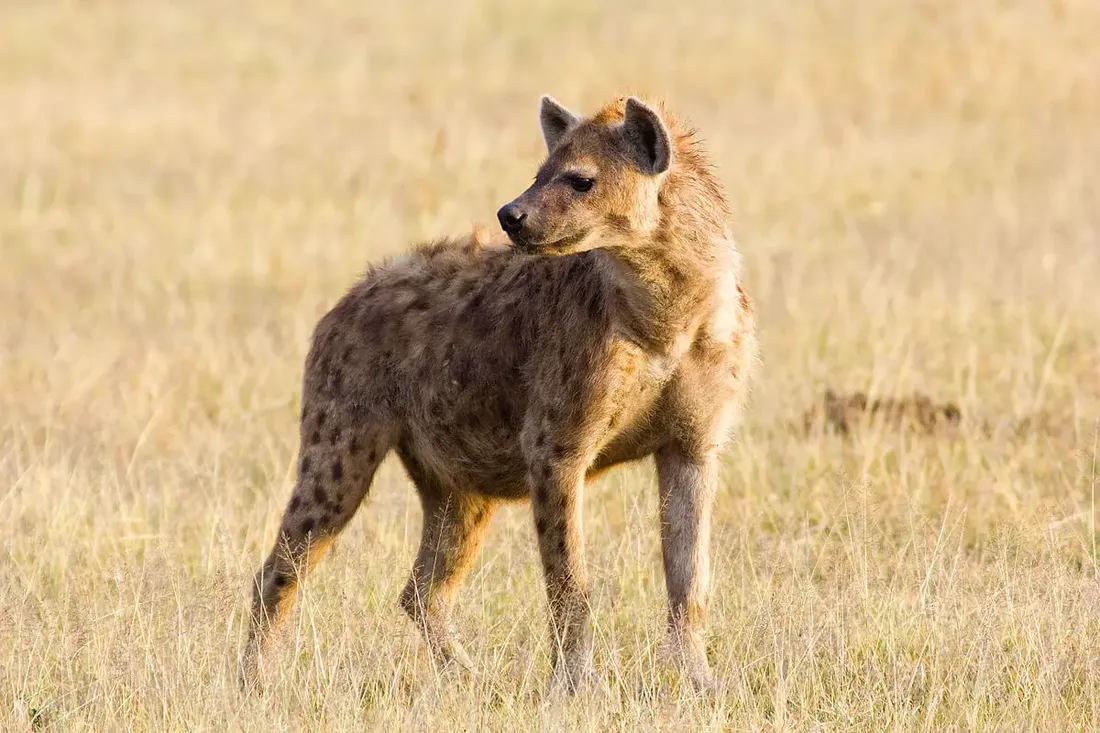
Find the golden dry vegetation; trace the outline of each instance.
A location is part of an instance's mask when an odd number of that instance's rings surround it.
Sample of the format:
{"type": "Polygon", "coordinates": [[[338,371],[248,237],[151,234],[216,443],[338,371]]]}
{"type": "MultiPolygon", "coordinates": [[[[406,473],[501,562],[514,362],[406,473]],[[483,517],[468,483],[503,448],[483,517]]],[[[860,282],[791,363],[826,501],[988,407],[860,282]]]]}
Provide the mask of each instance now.
{"type": "Polygon", "coordinates": [[[501,0],[402,3],[268,0],[0,0],[0,727],[4,730],[1086,730],[1100,726],[1100,599],[1095,502],[1100,476],[1100,5],[1092,0],[926,0],[505,2],[501,0]],[[387,461],[365,506],[306,587],[265,697],[241,698],[234,682],[249,585],[292,486],[301,367],[313,323],[370,262],[418,240],[492,223],[496,207],[526,187],[542,152],[535,110],[544,91],[582,112],[625,90],[662,96],[700,127],[733,199],[749,285],[759,302],[762,360],[740,441],[729,453],[716,512],[711,652],[723,689],[713,701],[692,699],[656,661],[664,614],[654,480],[647,465],[616,471],[587,492],[587,528],[604,687],[571,703],[540,703],[548,671],[544,600],[529,514],[521,506],[501,513],[459,603],[459,632],[484,673],[475,679],[431,675],[423,644],[395,603],[415,549],[420,507],[397,462],[387,461]],[[892,397],[918,391],[959,404],[965,418],[954,437],[869,429],[847,437],[790,430],[827,386],[892,397]],[[1039,415],[1027,431],[978,429],[1039,415]]]}

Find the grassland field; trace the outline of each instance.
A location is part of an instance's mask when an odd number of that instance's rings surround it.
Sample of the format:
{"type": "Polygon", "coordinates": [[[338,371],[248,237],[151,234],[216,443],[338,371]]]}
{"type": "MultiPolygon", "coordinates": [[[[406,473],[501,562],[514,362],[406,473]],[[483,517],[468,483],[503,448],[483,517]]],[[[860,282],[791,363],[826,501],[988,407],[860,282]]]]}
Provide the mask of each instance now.
{"type": "Polygon", "coordinates": [[[1079,731],[1100,729],[1100,599],[1096,496],[1100,470],[1100,5],[1093,0],[790,0],[682,0],[378,2],[258,0],[0,0],[0,731],[520,730],[525,731],[1079,731]],[[234,680],[252,575],[270,544],[293,481],[302,364],[313,324],[370,263],[436,236],[493,225],[496,208],[526,187],[543,153],[536,106],[543,92],[582,112],[626,91],[661,97],[698,126],[732,199],[748,287],[758,303],[762,356],[738,440],[725,457],[715,516],[710,655],[722,682],[716,698],[695,699],[657,661],[665,611],[652,466],[619,469],[588,488],[585,515],[603,685],[598,694],[549,705],[541,700],[549,670],[544,593],[529,513],[519,506],[499,514],[457,607],[459,634],[481,670],[476,677],[434,676],[418,634],[396,605],[419,537],[419,503],[397,461],[385,462],[368,501],[304,589],[266,694],[242,698],[234,680]],[[826,387],[887,397],[919,393],[958,404],[964,419],[951,437],[871,427],[845,437],[791,429],[826,387]]]}

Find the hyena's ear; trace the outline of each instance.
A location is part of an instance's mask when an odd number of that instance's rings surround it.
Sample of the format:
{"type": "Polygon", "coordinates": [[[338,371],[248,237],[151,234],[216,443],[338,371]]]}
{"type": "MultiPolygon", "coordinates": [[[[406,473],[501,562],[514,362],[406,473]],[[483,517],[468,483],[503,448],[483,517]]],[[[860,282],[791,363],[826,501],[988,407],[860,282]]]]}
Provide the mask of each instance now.
{"type": "Polygon", "coordinates": [[[622,129],[624,137],[632,156],[637,164],[646,172],[652,175],[664,173],[670,167],[672,151],[670,134],[663,122],[655,111],[639,99],[632,97],[626,101],[624,119],[622,129]]]}
{"type": "Polygon", "coordinates": [[[547,149],[552,151],[565,132],[577,122],[579,118],[551,97],[547,95],[541,98],[540,107],[540,122],[547,149]]]}

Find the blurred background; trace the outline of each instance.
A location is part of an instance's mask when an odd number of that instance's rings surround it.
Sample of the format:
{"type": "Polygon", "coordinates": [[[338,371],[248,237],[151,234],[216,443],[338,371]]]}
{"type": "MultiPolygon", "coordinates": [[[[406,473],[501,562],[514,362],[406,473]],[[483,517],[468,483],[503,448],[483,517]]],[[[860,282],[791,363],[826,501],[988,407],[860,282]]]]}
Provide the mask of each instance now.
{"type": "MultiPolygon", "coordinates": [[[[420,510],[399,466],[387,463],[371,499],[312,582],[282,670],[282,705],[239,707],[231,673],[249,579],[271,538],[292,482],[301,366],[314,322],[371,263],[426,239],[495,225],[494,211],[526,187],[544,153],[536,107],[545,92],[582,114],[625,92],[659,97],[698,127],[731,198],[749,288],[760,308],[761,363],[739,444],[730,453],[717,513],[716,662],[728,681],[728,705],[705,712],[677,709],[687,726],[794,727],[858,719],[920,725],[1088,726],[1097,709],[1095,474],[1100,372],[1100,5],[1092,0],[926,0],[506,2],[502,0],[408,3],[169,0],[0,0],[0,557],[0,700],[10,699],[14,723],[99,727],[123,718],[139,728],[344,724],[449,720],[483,710],[488,691],[403,706],[396,686],[419,652],[394,601],[411,561],[420,510]],[[795,431],[824,389],[957,402],[962,432],[950,438],[871,431],[843,438],[795,431]],[[380,703],[360,688],[363,667],[379,670],[380,703]]],[[[590,554],[601,595],[602,655],[623,691],[651,679],[662,606],[652,478],[645,467],[619,472],[590,491],[590,554]]],[[[539,582],[528,518],[519,510],[498,519],[462,607],[464,636],[499,679],[518,680],[495,698],[500,727],[516,723],[546,670],[539,582]]],[[[611,714],[645,728],[651,700],[624,693],[611,714]]]]}

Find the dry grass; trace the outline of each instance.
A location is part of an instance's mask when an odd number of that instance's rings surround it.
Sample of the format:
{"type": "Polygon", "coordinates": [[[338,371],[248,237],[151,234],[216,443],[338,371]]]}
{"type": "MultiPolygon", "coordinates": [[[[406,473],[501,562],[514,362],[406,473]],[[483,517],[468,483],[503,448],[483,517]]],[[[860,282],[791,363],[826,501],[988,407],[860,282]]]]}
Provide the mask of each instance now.
{"type": "Polygon", "coordinates": [[[1082,730],[1100,726],[1100,638],[1096,507],[1100,374],[1100,7],[1093,0],[752,2],[748,0],[412,3],[192,0],[0,1],[0,728],[76,730],[563,730],[1082,730]],[[526,186],[541,152],[535,110],[544,91],[583,111],[624,89],[662,94],[700,126],[729,189],[761,319],[763,363],[740,443],[729,453],[717,510],[712,656],[724,682],[720,698],[705,704],[675,691],[654,659],[664,617],[653,480],[644,466],[616,472],[589,492],[587,524],[606,688],[601,696],[553,708],[536,702],[547,674],[543,599],[529,518],[519,507],[499,516],[459,608],[461,634],[485,673],[479,680],[434,680],[417,636],[395,604],[414,550],[420,510],[398,465],[386,463],[370,501],[310,582],[278,660],[280,675],[269,697],[241,699],[233,681],[249,578],[267,548],[291,484],[301,363],[313,323],[370,261],[418,239],[490,223],[496,207],[526,186]],[[1019,436],[964,429],[956,439],[884,433],[803,439],[785,428],[826,385],[889,395],[921,390],[992,422],[1043,411],[1043,429],[1019,436]]]}

